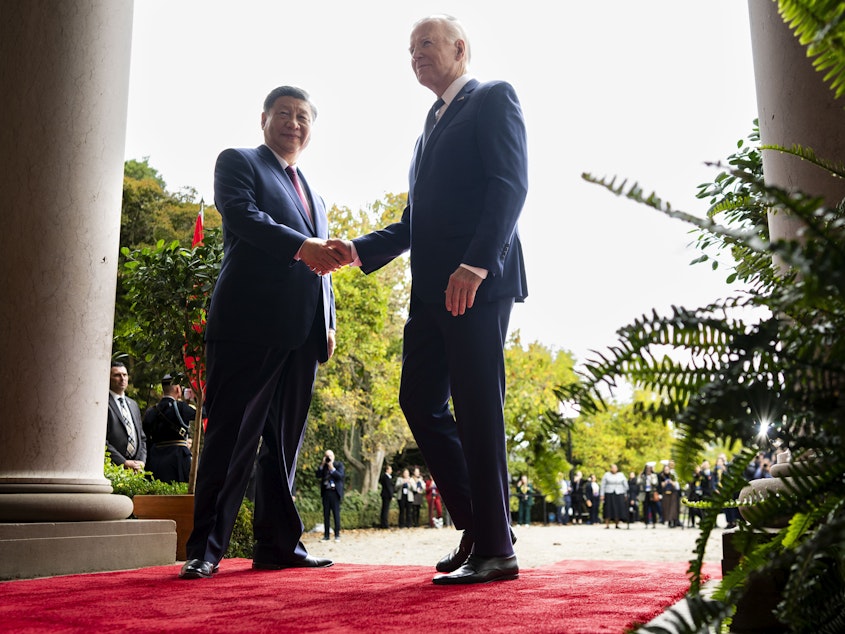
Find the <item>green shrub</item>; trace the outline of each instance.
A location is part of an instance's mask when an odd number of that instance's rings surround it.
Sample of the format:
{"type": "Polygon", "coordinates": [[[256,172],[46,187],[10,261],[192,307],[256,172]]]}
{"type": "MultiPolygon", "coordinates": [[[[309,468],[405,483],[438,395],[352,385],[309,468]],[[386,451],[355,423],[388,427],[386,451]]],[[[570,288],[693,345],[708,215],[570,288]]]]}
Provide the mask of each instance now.
{"type": "Polygon", "coordinates": [[[150,472],[140,473],[115,464],[111,461],[109,452],[106,452],[104,466],[104,475],[110,481],[114,494],[124,495],[131,498],[137,495],[175,495],[187,493],[187,483],[177,482],[170,483],[160,481],[152,477],[150,472]]]}

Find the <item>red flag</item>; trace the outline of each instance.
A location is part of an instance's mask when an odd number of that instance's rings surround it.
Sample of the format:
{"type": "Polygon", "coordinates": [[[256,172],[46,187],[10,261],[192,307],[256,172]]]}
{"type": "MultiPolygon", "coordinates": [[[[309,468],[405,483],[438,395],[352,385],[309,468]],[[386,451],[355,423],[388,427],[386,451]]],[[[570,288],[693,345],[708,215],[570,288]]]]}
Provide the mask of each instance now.
{"type": "Polygon", "coordinates": [[[204,203],[201,199],[201,205],[196,219],[192,243],[192,248],[203,244],[204,232],[204,203]]]}

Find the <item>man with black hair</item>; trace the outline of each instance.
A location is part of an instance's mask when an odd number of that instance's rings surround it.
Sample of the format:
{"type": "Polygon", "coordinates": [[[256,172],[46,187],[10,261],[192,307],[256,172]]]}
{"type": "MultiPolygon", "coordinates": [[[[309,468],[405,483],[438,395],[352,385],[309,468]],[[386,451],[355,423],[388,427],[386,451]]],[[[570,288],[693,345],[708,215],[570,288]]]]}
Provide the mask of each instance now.
{"type": "Polygon", "coordinates": [[[136,401],[125,394],[128,384],[128,370],[122,361],[111,361],[109,399],[107,414],[106,441],[106,449],[109,453],[112,462],[134,471],[143,472],[147,458],[147,446],[142,424],[140,409],[136,401]]]}
{"type": "Polygon", "coordinates": [[[255,480],[253,569],[269,570],[289,568],[322,568],[332,564],[331,560],[311,556],[301,541],[304,526],[292,497],[298,453],[302,444],[318,366],[331,358],[335,347],[335,306],[330,273],[340,265],[340,256],[325,247],[329,229],[325,203],[298,169],[298,159],[309,142],[317,112],[307,92],[294,86],[281,86],[268,93],[259,119],[265,143],[255,148],[229,148],[217,158],[214,181],[215,205],[222,217],[224,255],[208,313],[206,334],[207,404],[208,421],[197,473],[193,531],[186,544],[187,559],[179,575],[185,579],[211,578],[224,555],[252,473],[260,442],[255,480]]]}

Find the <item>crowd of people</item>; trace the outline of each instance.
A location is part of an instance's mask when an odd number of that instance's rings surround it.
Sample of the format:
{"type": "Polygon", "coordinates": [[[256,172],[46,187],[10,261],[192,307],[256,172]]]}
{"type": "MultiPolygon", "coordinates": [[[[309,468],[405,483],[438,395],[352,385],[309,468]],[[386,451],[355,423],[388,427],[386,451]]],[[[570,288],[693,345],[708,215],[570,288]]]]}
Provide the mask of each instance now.
{"type": "Polygon", "coordinates": [[[392,466],[388,464],[380,478],[382,505],[379,527],[385,529],[390,528],[389,515],[393,501],[396,500],[399,512],[398,521],[399,528],[415,528],[420,526],[422,504],[426,504],[428,512],[428,528],[441,528],[450,522],[437,485],[430,474],[423,477],[420,467],[404,468],[399,476],[394,479],[392,466]]]}
{"type": "MultiPolygon", "coordinates": [[[[639,473],[632,471],[626,476],[613,463],[599,480],[594,473],[585,477],[581,471],[575,471],[571,478],[558,474],[556,497],[550,514],[542,519],[563,525],[576,524],[615,526],[640,522],[654,529],[659,523],[673,529],[685,524],[694,527],[700,522],[701,511],[693,505],[685,506],[680,503],[684,497],[691,502],[706,501],[722,486],[722,479],[729,464],[725,454],[720,454],[712,467],[708,459],[695,466],[692,477],[686,482],[681,482],[672,460],[647,463],[639,473]]],[[[537,498],[544,498],[543,493],[536,493],[527,476],[522,475],[516,483],[514,493],[518,503],[516,522],[521,525],[530,525],[531,508],[537,498]]],[[[761,451],[743,472],[746,480],[771,477],[770,468],[773,457],[761,451]]],[[[724,511],[727,529],[735,527],[740,515],[736,508],[726,507],[724,511]]]]}

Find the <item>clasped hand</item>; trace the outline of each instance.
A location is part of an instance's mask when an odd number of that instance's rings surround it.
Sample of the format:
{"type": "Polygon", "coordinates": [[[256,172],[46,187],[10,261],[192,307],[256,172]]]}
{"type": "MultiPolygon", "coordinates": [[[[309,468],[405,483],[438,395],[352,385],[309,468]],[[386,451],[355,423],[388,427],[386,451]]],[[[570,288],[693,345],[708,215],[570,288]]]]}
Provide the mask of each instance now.
{"type": "Polygon", "coordinates": [[[300,251],[300,258],[316,275],[325,275],[333,272],[353,261],[351,242],[338,239],[325,240],[316,238],[309,238],[304,242],[300,251]]]}
{"type": "MultiPolygon", "coordinates": [[[[319,275],[324,275],[335,271],[343,266],[351,264],[355,259],[353,255],[352,242],[348,240],[308,238],[303,245],[300,252],[300,258],[312,271],[319,275]]],[[[483,280],[480,276],[465,268],[460,267],[450,276],[445,295],[445,309],[454,316],[462,315],[473,306],[477,291],[483,280]]]]}

